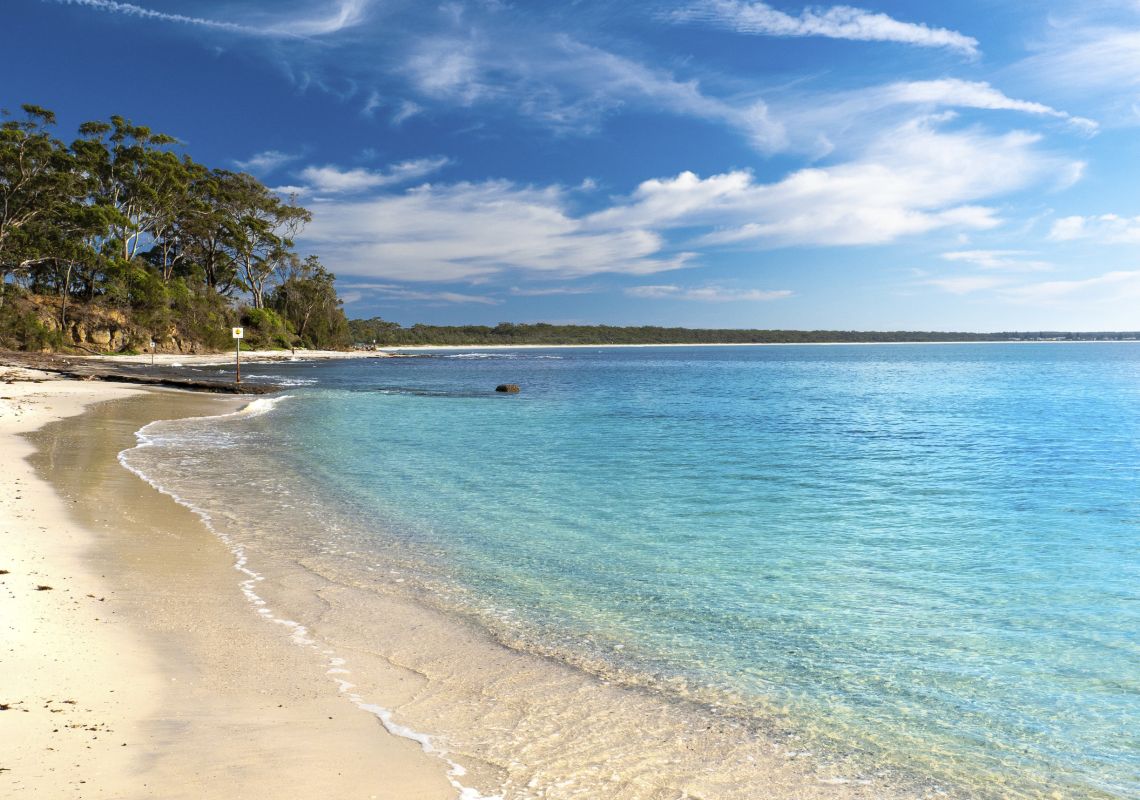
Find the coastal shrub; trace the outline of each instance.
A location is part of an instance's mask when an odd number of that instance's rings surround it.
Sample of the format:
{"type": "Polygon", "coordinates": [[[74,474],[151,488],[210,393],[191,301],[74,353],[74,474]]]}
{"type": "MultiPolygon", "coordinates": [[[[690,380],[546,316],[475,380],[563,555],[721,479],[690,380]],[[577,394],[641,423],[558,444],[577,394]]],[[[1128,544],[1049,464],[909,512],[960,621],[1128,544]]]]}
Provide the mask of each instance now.
{"type": "Polygon", "coordinates": [[[296,338],[288,322],[276,312],[268,308],[244,308],[241,318],[243,326],[247,328],[245,335],[246,343],[255,348],[264,349],[278,349],[291,347],[296,338]]]}

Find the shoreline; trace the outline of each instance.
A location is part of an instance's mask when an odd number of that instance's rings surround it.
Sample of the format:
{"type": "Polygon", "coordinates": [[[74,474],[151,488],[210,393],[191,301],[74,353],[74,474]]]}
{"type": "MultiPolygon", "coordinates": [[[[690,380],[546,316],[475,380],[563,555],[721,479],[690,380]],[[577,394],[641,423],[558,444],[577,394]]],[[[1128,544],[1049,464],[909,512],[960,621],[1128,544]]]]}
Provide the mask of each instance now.
{"type": "Polygon", "coordinates": [[[574,349],[661,348],[680,348],[684,347],[705,348],[734,347],[840,347],[885,346],[956,345],[1034,345],[1137,344],[1140,340],[1097,339],[1093,340],[1018,340],[964,341],[817,342],[680,343],[564,344],[523,344],[417,345],[377,346],[377,351],[363,351],[367,353],[378,352],[477,350],[574,349]]]}
{"type": "Polygon", "coordinates": [[[430,800],[456,797],[441,763],[423,753],[418,745],[385,732],[370,713],[350,708],[327,678],[325,667],[251,612],[241,596],[229,552],[185,509],[145,485],[115,462],[117,452],[142,424],[156,418],[209,415],[238,405],[233,399],[55,379],[23,369],[5,374],[9,383],[0,390],[0,423],[6,480],[0,498],[5,546],[0,583],[7,646],[0,653],[0,669],[6,675],[0,717],[0,793],[13,797],[224,798],[248,794],[303,798],[320,796],[430,800]]]}
{"type": "MultiPolygon", "coordinates": [[[[22,718],[42,726],[39,737],[16,734],[9,712],[0,717],[0,741],[22,741],[0,759],[0,786],[11,786],[13,796],[224,798],[255,792],[281,798],[326,796],[420,800],[493,796],[655,798],[669,791],[705,798],[750,798],[760,786],[773,798],[861,798],[894,796],[884,784],[816,772],[791,749],[762,736],[742,742],[734,724],[690,713],[642,688],[613,683],[558,660],[505,646],[472,620],[451,617],[406,597],[339,582],[316,565],[281,563],[270,553],[251,554],[247,574],[234,573],[234,553],[188,509],[149,487],[117,463],[118,452],[135,444],[134,432],[151,420],[217,415],[240,407],[235,398],[51,380],[43,384],[15,384],[25,410],[9,438],[40,428],[9,457],[24,470],[17,488],[26,505],[26,551],[54,590],[25,593],[25,599],[99,603],[100,620],[39,617],[17,605],[6,615],[39,646],[10,669],[33,683],[10,682],[2,703],[28,707],[22,718]],[[66,523],[74,550],[70,563],[34,539],[32,531],[66,523]],[[72,706],[42,702],[75,700],[77,729],[100,740],[64,742],[54,726],[72,706]],[[52,416],[31,414],[36,392],[74,395],[75,404],[52,416]],[[325,612],[342,602],[362,612],[338,620],[325,612]],[[57,671],[33,670],[30,663],[56,661],[57,671]],[[256,597],[242,596],[243,576],[256,588],[256,597]],[[429,753],[437,739],[450,755],[429,753]],[[52,746],[58,762],[40,758],[52,746]],[[313,642],[296,641],[299,629],[313,642]]],[[[14,590],[23,566],[11,559],[1,585],[14,590]]]]}
{"type": "MultiPolygon", "coordinates": [[[[216,507],[182,500],[227,544],[239,543],[235,553],[247,575],[256,613],[272,623],[280,618],[302,646],[328,656],[331,676],[346,699],[391,723],[415,742],[427,738],[447,761],[459,764],[472,791],[514,798],[649,798],[685,796],[713,799],[751,800],[760,789],[770,798],[853,798],[926,797],[938,784],[931,777],[910,781],[881,765],[853,764],[844,758],[816,763],[797,736],[732,718],[694,699],[673,696],[616,672],[600,673],[584,664],[501,638],[474,617],[436,606],[423,591],[390,576],[392,564],[362,562],[355,567],[290,544],[309,527],[289,510],[280,519],[259,503],[298,493],[298,486],[273,480],[270,496],[258,497],[256,476],[246,497],[249,515],[232,515],[233,501],[216,507]]],[[[173,484],[195,498],[203,484],[173,484]]],[[[332,538],[317,545],[319,551],[338,546],[332,538]]],[[[173,452],[150,463],[169,463],[173,452]]]]}

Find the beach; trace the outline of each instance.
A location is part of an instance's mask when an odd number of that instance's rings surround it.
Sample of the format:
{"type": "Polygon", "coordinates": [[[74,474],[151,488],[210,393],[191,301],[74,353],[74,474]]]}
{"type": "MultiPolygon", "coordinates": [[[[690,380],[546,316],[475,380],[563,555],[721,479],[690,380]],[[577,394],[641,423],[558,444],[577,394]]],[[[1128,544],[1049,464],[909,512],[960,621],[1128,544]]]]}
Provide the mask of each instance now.
{"type": "MultiPolygon", "coordinates": [[[[940,542],[927,522],[911,531],[914,560],[875,532],[891,503],[909,504],[912,492],[878,493],[881,486],[939,486],[945,456],[930,455],[913,417],[888,415],[900,388],[875,393],[882,410],[864,440],[845,416],[837,440],[804,425],[798,380],[827,378],[862,404],[869,384],[852,379],[920,369],[906,380],[915,415],[942,414],[937,386],[948,369],[978,383],[977,354],[993,348],[901,350],[678,349],[457,354],[432,359],[281,362],[265,378],[293,388],[256,399],[124,386],[7,369],[0,394],[4,462],[2,595],[4,696],[0,697],[0,794],[21,797],[310,797],[611,800],[983,797],[1127,797],[1121,786],[1012,748],[1021,741],[1001,716],[1014,700],[1031,720],[1043,719],[1034,683],[1012,684],[1026,648],[1057,652],[1035,620],[1034,639],[1004,636],[1007,601],[988,603],[955,586],[928,599],[940,542]],[[737,430],[750,430],[758,458],[840,443],[854,466],[877,469],[875,482],[837,482],[826,464],[804,454],[799,500],[775,463],[741,485],[739,459],[695,462],[689,443],[709,441],[731,456],[737,430]],[[681,377],[696,374],[721,381],[719,397],[739,397],[759,368],[779,370],[783,424],[772,428],[745,403],[711,402],[699,383],[680,394],[681,377]],[[525,387],[517,398],[495,397],[491,378],[510,374],[525,387]],[[931,470],[896,472],[898,443],[916,442],[911,461],[931,470]],[[820,509],[843,504],[864,523],[859,531],[820,509]],[[977,704],[975,717],[946,712],[965,695],[977,704]],[[741,424],[703,427],[731,410],[741,424]],[[655,510],[673,495],[695,530],[673,509],[655,510]],[[637,391],[614,396],[611,375],[637,391]],[[660,436],[661,418],[682,435],[660,436]],[[959,748],[965,725],[979,737],[959,748]],[[721,489],[700,494],[720,471],[721,489]]],[[[957,549],[948,570],[1028,576],[1016,531],[995,565],[988,517],[978,525],[978,561],[957,549]]],[[[1084,349],[1042,347],[1038,354],[1012,347],[995,358],[1020,358],[1038,377],[1079,368],[1115,381],[1084,349]]],[[[1079,735],[1126,766],[1127,741],[1098,727],[1079,735]]],[[[958,547],[975,548],[951,502],[932,493],[958,547]]],[[[1073,400],[1042,394],[1043,412],[1085,424],[1073,400]]],[[[1118,698],[1094,687],[1081,699],[1116,713],[1118,698]]],[[[1128,620],[1107,617],[1103,636],[1118,639],[1128,620]]],[[[971,388],[958,403],[990,402],[971,388]]],[[[946,434],[978,442],[954,423],[946,434]]],[[[1125,358],[1118,347],[1097,358],[1125,358]]]]}
{"type": "Polygon", "coordinates": [[[0,793],[13,797],[140,798],[147,797],[226,798],[260,793],[270,797],[445,798],[457,796],[442,767],[414,742],[385,734],[375,717],[347,705],[324,674],[325,667],[253,614],[239,591],[231,556],[189,513],[118,466],[114,458],[122,443],[108,429],[117,427],[128,436],[152,414],[212,414],[233,406],[214,398],[128,389],[100,383],[52,380],[50,375],[10,371],[0,393],[0,434],[2,438],[3,592],[4,647],[0,657],[4,711],[0,715],[0,793]],[[25,434],[93,408],[108,424],[90,428],[38,455],[36,469],[28,461],[36,449],[25,434]],[[69,484],[63,497],[42,479],[45,473],[69,484]]]}
{"type": "Polygon", "coordinates": [[[817,774],[796,760],[795,744],[785,748],[729,723],[678,710],[653,696],[537,655],[505,647],[477,626],[399,596],[332,584],[320,572],[259,553],[258,564],[271,578],[249,592],[249,572],[235,571],[235,553],[186,508],[140,481],[115,459],[148,421],[234,413],[250,400],[59,379],[50,374],[12,367],[5,372],[0,412],[4,460],[2,614],[6,643],[0,662],[5,681],[0,718],[0,786],[12,797],[141,798],[319,797],[415,799],[522,797],[748,798],[762,782],[774,797],[855,798],[872,796],[870,782],[817,774]],[[355,612],[325,623],[318,609],[330,600],[355,612]],[[281,606],[309,612],[307,628],[273,614],[281,606]]]}

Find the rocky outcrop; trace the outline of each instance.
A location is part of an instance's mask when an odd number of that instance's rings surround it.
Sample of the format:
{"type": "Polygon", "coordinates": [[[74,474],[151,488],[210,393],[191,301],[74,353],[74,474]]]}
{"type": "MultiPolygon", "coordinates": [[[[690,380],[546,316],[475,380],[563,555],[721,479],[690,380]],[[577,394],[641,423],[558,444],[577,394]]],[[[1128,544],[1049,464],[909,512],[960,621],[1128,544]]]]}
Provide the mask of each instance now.
{"type": "Polygon", "coordinates": [[[520,387],[516,384],[501,384],[495,387],[495,391],[501,393],[520,393],[520,387]]]}

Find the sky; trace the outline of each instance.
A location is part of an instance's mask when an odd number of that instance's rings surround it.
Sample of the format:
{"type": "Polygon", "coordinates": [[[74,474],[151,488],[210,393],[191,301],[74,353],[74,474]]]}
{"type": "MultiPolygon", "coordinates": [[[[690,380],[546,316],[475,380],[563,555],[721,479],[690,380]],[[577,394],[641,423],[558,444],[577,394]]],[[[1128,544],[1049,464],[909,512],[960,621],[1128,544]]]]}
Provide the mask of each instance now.
{"type": "Polygon", "coordinates": [[[200,163],[249,172],[313,211],[297,246],[333,270],[348,316],[441,324],[527,322],[856,330],[1138,330],[1140,322],[1140,0],[963,0],[947,3],[877,0],[844,5],[726,0],[559,2],[356,0],[5,0],[0,22],[0,107],[34,103],[56,110],[64,139],[83,121],[119,115],[177,137],[200,163]]]}

